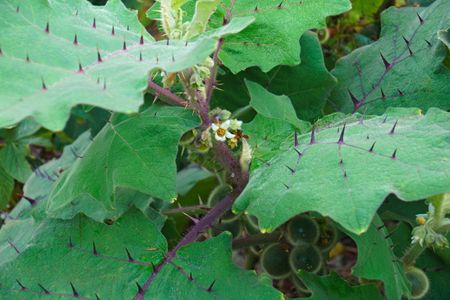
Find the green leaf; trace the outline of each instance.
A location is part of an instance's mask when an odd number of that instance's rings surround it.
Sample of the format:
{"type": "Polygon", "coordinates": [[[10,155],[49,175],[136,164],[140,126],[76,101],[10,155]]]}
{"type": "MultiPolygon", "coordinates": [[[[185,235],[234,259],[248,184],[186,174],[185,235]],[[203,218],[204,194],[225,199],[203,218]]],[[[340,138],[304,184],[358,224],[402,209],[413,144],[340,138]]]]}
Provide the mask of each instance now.
{"type": "Polygon", "coordinates": [[[89,132],[82,133],[73,144],[66,146],[60,158],[54,159],[39,167],[33,172],[26,182],[23,188],[23,194],[34,202],[33,204],[24,198],[23,197],[10,213],[11,217],[19,219],[27,218],[31,214],[35,219],[40,220],[45,217],[45,207],[48,196],[53,187],[56,180],[63,174],[68,171],[71,166],[76,160],[78,158],[77,153],[83,153],[89,144],[91,136],[89,132]]]}
{"type": "Polygon", "coordinates": [[[178,194],[182,196],[186,195],[197,183],[207,178],[210,178],[214,176],[214,174],[207,170],[197,165],[193,165],[185,168],[177,173],[176,182],[176,189],[178,194]]]}
{"type": "MultiPolygon", "coordinates": [[[[61,295],[73,298],[72,284],[79,295],[85,299],[96,299],[96,295],[101,299],[132,299],[138,292],[137,283],[142,287],[152,271],[152,263],[156,265],[161,262],[167,251],[167,242],[154,223],[137,210],[130,210],[112,225],[100,224],[80,215],[69,221],[48,219],[38,224],[30,218],[25,220],[11,221],[0,231],[0,282],[0,299],[46,299],[50,297],[40,288],[39,283],[55,297],[61,295]],[[28,289],[22,290],[16,279],[28,289]],[[128,257],[127,250],[133,260],[128,257]],[[95,254],[93,247],[95,241],[95,254]]],[[[281,293],[272,288],[270,281],[257,278],[253,272],[240,270],[231,262],[231,237],[226,233],[203,242],[191,244],[179,250],[177,257],[160,271],[146,293],[146,298],[159,299],[181,299],[187,295],[193,299],[241,299],[243,294],[249,295],[247,299],[281,299],[281,293]],[[215,279],[215,283],[210,293],[206,290],[215,279]],[[191,273],[194,280],[188,280],[191,273]]]]}
{"type": "Polygon", "coordinates": [[[5,209],[8,204],[11,198],[13,189],[14,189],[14,178],[11,177],[5,170],[1,164],[0,165],[0,210],[5,209]]]}
{"type": "Polygon", "coordinates": [[[175,160],[178,148],[178,141],[183,133],[199,125],[199,119],[193,115],[192,111],[177,107],[153,106],[145,111],[130,117],[122,115],[116,115],[112,120],[95,138],[93,142],[83,153],[78,153],[79,158],[72,167],[56,184],[49,197],[47,211],[50,216],[66,219],[71,218],[79,212],[83,212],[90,217],[101,222],[106,218],[115,219],[126,209],[114,195],[116,188],[122,188],[133,189],[164,200],[173,200],[176,196],[176,169],[175,160]]]}
{"type": "Polygon", "coordinates": [[[0,163],[3,167],[5,171],[17,180],[21,182],[25,182],[32,172],[31,167],[26,158],[29,152],[26,144],[11,142],[13,143],[6,143],[5,147],[0,150],[0,163]]]}
{"type": "Polygon", "coordinates": [[[202,62],[212,53],[216,45],[216,38],[200,37],[186,45],[184,41],[170,41],[168,46],[165,41],[155,42],[139,22],[134,11],[127,10],[120,0],[112,0],[102,7],[92,5],[85,0],[64,1],[60,0],[54,1],[39,0],[27,2],[15,0],[0,1],[0,10],[2,14],[0,18],[0,45],[2,52],[0,59],[0,127],[10,126],[29,116],[33,117],[40,125],[52,130],[59,130],[63,128],[72,107],[81,103],[125,113],[137,112],[143,101],[143,92],[146,90],[149,70],[162,69],[169,72],[180,71],[202,62]],[[102,61],[98,63],[98,52],[102,61]],[[73,44],[76,36],[78,45],[73,44]],[[46,33],[47,23],[50,27],[46,33]],[[114,25],[114,36],[111,32],[114,25]],[[127,47],[123,51],[125,41],[127,47]],[[141,46],[141,36],[144,42],[141,46]]]}
{"type": "Polygon", "coordinates": [[[343,142],[339,142],[345,120],[318,130],[315,134],[314,144],[310,144],[311,134],[298,136],[299,146],[295,150],[292,144],[289,150],[280,151],[274,158],[251,174],[249,183],[244,191],[234,204],[234,210],[247,212],[257,217],[261,228],[267,231],[272,230],[296,214],[308,211],[315,211],[330,217],[350,231],[359,234],[366,231],[377,209],[387,195],[394,193],[401,199],[407,201],[422,199],[432,195],[448,192],[450,188],[448,170],[450,166],[450,141],[447,136],[450,126],[450,113],[431,108],[425,116],[411,110],[390,109],[385,116],[369,118],[363,121],[352,122],[354,116],[349,119],[343,137],[343,142]]]}
{"type": "Polygon", "coordinates": [[[45,293],[38,287],[38,283],[53,293],[72,295],[71,282],[81,296],[95,299],[95,293],[102,299],[130,299],[134,296],[136,289],[136,282],[143,282],[152,270],[151,263],[157,264],[162,260],[167,248],[166,240],[157,227],[139,211],[131,210],[119,220],[112,225],[100,224],[80,215],[69,221],[47,219],[39,223],[30,218],[23,220],[8,222],[2,229],[0,233],[0,280],[2,284],[0,291],[0,299],[44,299],[45,293]],[[128,262],[126,248],[134,259],[143,264],[128,262]],[[16,279],[29,288],[27,291],[21,291],[16,279]],[[98,255],[94,255],[93,242],[98,255]],[[146,250],[150,247],[155,250],[146,250]]]}
{"type": "Polygon", "coordinates": [[[352,9],[349,13],[349,17],[352,23],[358,22],[361,18],[367,18],[372,21],[375,13],[377,12],[384,1],[382,0],[353,0],[352,3],[352,9]]]}
{"type": "Polygon", "coordinates": [[[195,13],[190,23],[187,33],[187,37],[191,38],[196,36],[204,32],[207,26],[209,19],[212,14],[216,10],[217,6],[220,2],[220,0],[197,0],[196,3],[195,13]]]}
{"type": "MultiPolygon", "coordinates": [[[[299,55],[300,51],[299,38],[308,29],[324,27],[327,16],[340,14],[352,8],[349,0],[328,1],[324,0],[283,1],[261,0],[256,3],[251,1],[236,1],[232,9],[232,17],[252,16],[256,18],[255,22],[235,36],[225,38],[223,49],[220,53],[219,57],[226,67],[230,69],[235,74],[251,66],[259,66],[265,73],[277,65],[296,65],[300,63],[299,55]]],[[[232,0],[223,0],[224,7],[228,8],[232,0]]]]}
{"type": "Polygon", "coordinates": [[[305,126],[298,118],[295,111],[290,99],[284,95],[278,96],[268,92],[263,87],[258,84],[251,81],[245,80],[245,82],[249,92],[251,100],[250,101],[250,105],[255,109],[257,113],[268,118],[277,120],[281,120],[287,122],[297,128],[301,128],[305,126]]]}
{"type": "Polygon", "coordinates": [[[366,299],[377,300],[382,298],[376,286],[371,284],[355,286],[351,286],[337,274],[333,272],[325,276],[319,276],[312,273],[304,272],[300,272],[299,276],[306,286],[311,290],[313,295],[306,299],[313,300],[320,300],[324,299],[331,300],[343,300],[366,299]]]}
{"type": "Polygon", "coordinates": [[[409,282],[405,276],[403,268],[400,262],[395,255],[391,247],[392,243],[390,239],[385,237],[389,234],[380,218],[376,216],[372,224],[369,228],[367,232],[362,235],[357,235],[350,232],[347,232],[357,244],[358,250],[358,259],[356,264],[353,268],[353,275],[366,279],[383,281],[386,295],[388,300],[401,299],[403,295],[409,295],[409,282]]]}
{"type": "Polygon", "coordinates": [[[263,73],[259,68],[253,67],[234,75],[227,72],[226,75],[219,76],[219,82],[222,82],[221,89],[216,91],[213,98],[214,104],[233,110],[245,105],[249,102],[249,97],[244,84],[244,78],[259,83],[272,93],[279,95],[284,94],[290,98],[298,116],[303,120],[312,121],[322,115],[322,110],[325,104],[327,97],[336,84],[336,79],[329,73],[324,64],[322,49],[316,34],[308,31],[300,38],[300,45],[302,49],[301,56],[301,64],[293,67],[287,66],[278,66],[267,73],[263,73]]]}
{"type": "Polygon", "coordinates": [[[390,8],[383,12],[381,20],[382,26],[381,36],[379,40],[365,47],[359,49],[338,61],[335,68],[332,72],[338,79],[339,84],[330,96],[330,104],[338,110],[351,113],[355,108],[370,114],[382,114],[389,106],[402,107],[418,107],[425,110],[431,107],[438,107],[446,110],[450,108],[450,72],[442,63],[446,55],[447,49],[438,39],[436,32],[441,29],[448,28],[450,21],[447,13],[450,8],[450,2],[439,0],[426,8],[390,8]],[[355,106],[348,91],[353,94],[358,102],[355,106]],[[388,67],[386,68],[380,53],[386,60],[388,67]],[[408,50],[408,46],[403,37],[408,41],[412,56],[408,50]],[[423,21],[421,23],[418,14],[423,21]],[[431,48],[426,42],[430,42],[431,48]]]}

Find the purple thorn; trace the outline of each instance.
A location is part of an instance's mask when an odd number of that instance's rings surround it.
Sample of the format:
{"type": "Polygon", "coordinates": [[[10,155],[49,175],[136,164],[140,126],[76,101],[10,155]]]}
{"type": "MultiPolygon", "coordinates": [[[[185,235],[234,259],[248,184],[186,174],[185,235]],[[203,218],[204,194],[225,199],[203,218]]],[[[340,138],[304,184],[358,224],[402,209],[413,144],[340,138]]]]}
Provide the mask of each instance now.
{"type": "Polygon", "coordinates": [[[125,39],[123,43],[123,48],[122,48],[125,52],[127,49],[127,47],[125,39]]]}
{"type": "Polygon", "coordinates": [[[291,173],[294,174],[295,174],[296,171],[292,168],[286,165],[285,164],[286,168],[288,168],[291,173]]]}
{"type": "Polygon", "coordinates": [[[393,135],[397,125],[398,121],[397,119],[389,133],[391,135],[393,135]]]}
{"type": "Polygon", "coordinates": [[[11,247],[15,250],[17,254],[20,254],[21,253],[14,243],[9,240],[8,239],[8,243],[10,246],[11,247]]]}
{"type": "Polygon", "coordinates": [[[80,62],[79,61],[78,72],[79,73],[83,73],[84,71],[82,66],[80,62]]]}
{"type": "Polygon", "coordinates": [[[30,62],[30,58],[28,53],[27,52],[26,58],[26,62],[29,63],[30,62]]]}
{"type": "Polygon", "coordinates": [[[342,165],[343,164],[343,160],[341,159],[340,158],[339,164],[342,165]]]}
{"type": "Polygon", "coordinates": [[[185,42],[185,47],[189,46],[188,45],[188,41],[185,42]]]}
{"type": "Polygon", "coordinates": [[[17,278],[16,281],[20,287],[22,291],[28,290],[27,289],[17,278]]]}
{"type": "Polygon", "coordinates": [[[409,40],[404,37],[406,36],[402,36],[403,39],[407,46],[408,45],[410,44],[410,41],[409,40]]]}
{"type": "Polygon", "coordinates": [[[200,221],[198,219],[193,217],[188,214],[183,212],[183,214],[187,217],[195,224],[196,224],[200,221]]]}
{"type": "Polygon", "coordinates": [[[98,294],[95,294],[96,298],[96,300],[100,300],[100,296],[99,298],[98,294]]]}
{"type": "Polygon", "coordinates": [[[285,0],[283,0],[278,4],[277,8],[279,9],[283,8],[282,5],[284,1],[285,0]]]}
{"type": "Polygon", "coordinates": [[[426,44],[427,42],[428,47],[430,47],[431,49],[432,45],[430,41],[429,43],[429,41],[425,39],[426,44]]]}
{"type": "Polygon", "coordinates": [[[16,8],[16,13],[19,13],[20,11],[20,7],[18,5],[16,8]]]}
{"type": "Polygon", "coordinates": [[[389,70],[391,67],[391,65],[383,55],[380,51],[380,55],[381,57],[386,70],[389,70]]]}
{"type": "Polygon", "coordinates": [[[358,100],[348,88],[348,92],[350,96],[354,106],[354,111],[358,110],[361,106],[362,105],[361,101],[358,100]]]}
{"type": "Polygon", "coordinates": [[[375,141],[370,148],[369,151],[369,152],[373,152],[375,144],[377,143],[375,141]]]}
{"type": "Polygon", "coordinates": [[[175,62],[174,54],[172,52],[172,62],[175,62]]]}
{"type": "Polygon", "coordinates": [[[49,22],[46,23],[45,31],[48,35],[50,29],[49,24],[49,22]]]}
{"type": "Polygon", "coordinates": [[[159,58],[160,57],[156,56],[156,64],[159,64],[159,58]]]}
{"type": "Polygon", "coordinates": [[[73,42],[74,45],[78,45],[78,39],[77,34],[75,34],[73,42]]]}
{"type": "Polygon", "coordinates": [[[99,253],[98,253],[95,242],[93,241],[92,245],[93,247],[92,252],[93,250],[93,255],[98,256],[99,253]]]}
{"type": "Polygon", "coordinates": [[[343,174],[344,178],[347,178],[347,172],[345,170],[343,174]]]}
{"type": "Polygon", "coordinates": [[[23,194],[23,198],[29,202],[31,206],[35,206],[37,204],[37,200],[30,197],[28,197],[24,195],[23,194]]]}
{"type": "Polygon", "coordinates": [[[144,293],[144,291],[138,282],[136,282],[136,283],[138,290],[138,294],[143,295],[144,293]]]}
{"type": "Polygon", "coordinates": [[[290,189],[290,188],[287,184],[283,183],[283,185],[284,185],[286,189],[290,189]]]}
{"type": "Polygon", "coordinates": [[[192,273],[189,273],[189,280],[192,281],[193,281],[193,278],[192,273]]]}
{"type": "Polygon", "coordinates": [[[144,45],[144,38],[142,34],[141,33],[140,41],[140,45],[144,45]]]}
{"type": "Polygon", "coordinates": [[[342,129],[339,140],[338,139],[338,144],[343,144],[344,142],[344,133],[345,135],[346,124],[344,123],[343,129],[342,129]]]}
{"type": "Polygon", "coordinates": [[[143,58],[142,51],[140,51],[139,60],[139,61],[143,61],[143,58]]]}
{"type": "Polygon", "coordinates": [[[129,263],[130,262],[134,262],[134,260],[129,251],[128,248],[125,248],[127,255],[129,263]]]}
{"type": "Polygon", "coordinates": [[[396,159],[397,151],[397,149],[395,149],[391,157],[392,159],[396,159]]]}
{"type": "Polygon", "coordinates": [[[404,93],[399,89],[397,89],[397,90],[399,94],[399,96],[404,96],[404,93]]]}
{"type": "Polygon", "coordinates": [[[386,115],[382,122],[383,124],[386,123],[387,117],[387,115],[386,115]]]}
{"type": "Polygon", "coordinates": [[[310,144],[315,144],[316,140],[315,142],[315,128],[313,125],[311,133],[311,137],[310,144]]]}
{"type": "Polygon", "coordinates": [[[45,91],[47,90],[47,87],[44,80],[42,78],[42,90],[45,91]]]}
{"type": "Polygon", "coordinates": [[[101,55],[100,51],[97,47],[97,62],[100,63],[103,61],[101,55]]]}
{"type": "Polygon", "coordinates": [[[74,248],[74,245],[71,237],[69,237],[69,241],[68,246],[70,248],[74,248]]]}
{"type": "Polygon", "coordinates": [[[130,29],[130,26],[128,24],[127,26],[127,31],[131,30],[130,29]]]}
{"type": "Polygon", "coordinates": [[[168,39],[166,39],[166,45],[168,46],[170,44],[170,40],[168,39]]]}
{"type": "Polygon", "coordinates": [[[303,155],[298,149],[294,148],[294,151],[296,151],[300,159],[303,155]]]}
{"type": "Polygon", "coordinates": [[[382,88],[380,88],[381,92],[382,99],[386,99],[386,96],[382,88]]]}
{"type": "Polygon", "coordinates": [[[213,287],[216,281],[215,279],[210,285],[207,290],[208,292],[212,292],[213,287]]]}
{"type": "Polygon", "coordinates": [[[46,288],[41,285],[43,284],[38,283],[38,285],[45,294],[50,294],[50,293],[46,288]]]}
{"type": "Polygon", "coordinates": [[[377,227],[377,231],[378,231],[385,227],[385,224],[383,224],[377,227]]]}
{"type": "Polygon", "coordinates": [[[115,34],[115,27],[116,26],[112,25],[111,35],[114,36],[115,34]]]}
{"type": "Polygon", "coordinates": [[[96,19],[94,16],[93,21],[92,27],[95,28],[96,28],[96,19]]]}
{"type": "Polygon", "coordinates": [[[78,292],[74,286],[72,282],[70,282],[71,288],[72,288],[73,296],[77,298],[80,296],[78,292]]]}
{"type": "Polygon", "coordinates": [[[107,86],[106,83],[106,79],[104,79],[103,88],[103,90],[106,90],[107,86]]]}
{"type": "Polygon", "coordinates": [[[258,6],[256,5],[254,9],[254,12],[258,12],[258,6]]]}
{"type": "Polygon", "coordinates": [[[420,22],[420,24],[423,24],[424,23],[424,19],[418,14],[420,13],[417,13],[417,16],[420,22]]]}
{"type": "Polygon", "coordinates": [[[298,147],[298,134],[296,130],[294,133],[294,147],[298,147]]]}

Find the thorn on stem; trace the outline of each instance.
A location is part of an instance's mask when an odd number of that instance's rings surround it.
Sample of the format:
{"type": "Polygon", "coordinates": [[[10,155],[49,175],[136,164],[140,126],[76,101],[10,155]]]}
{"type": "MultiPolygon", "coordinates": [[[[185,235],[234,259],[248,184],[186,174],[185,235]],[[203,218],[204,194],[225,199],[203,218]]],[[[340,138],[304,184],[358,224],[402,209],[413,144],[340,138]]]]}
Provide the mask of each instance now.
{"type": "Polygon", "coordinates": [[[92,26],[94,28],[96,28],[96,19],[94,16],[92,26]]]}
{"type": "Polygon", "coordinates": [[[78,297],[80,296],[78,292],[72,282],[70,282],[71,287],[72,289],[73,295],[74,297],[78,297]]]}
{"type": "Polygon", "coordinates": [[[138,289],[138,293],[139,295],[143,295],[144,293],[144,291],[140,284],[137,282],[136,281],[136,285],[138,289]]]}
{"type": "Polygon", "coordinates": [[[74,45],[78,45],[78,39],[77,34],[75,34],[73,42],[74,45]]]}
{"type": "Polygon", "coordinates": [[[16,281],[20,287],[22,291],[27,290],[27,289],[17,278],[16,281]]]}
{"type": "Polygon", "coordinates": [[[49,22],[47,21],[45,29],[45,33],[47,33],[47,34],[50,32],[49,29],[50,31],[49,22]]]}
{"type": "Polygon", "coordinates": [[[127,255],[129,263],[130,262],[134,262],[134,260],[129,251],[128,248],[125,248],[127,255]]]}
{"type": "Polygon", "coordinates": [[[395,149],[391,157],[392,159],[396,159],[397,151],[397,149],[395,149]]]}
{"type": "Polygon", "coordinates": [[[45,294],[50,294],[50,293],[45,287],[44,288],[42,284],[38,283],[38,285],[45,294]]]}
{"type": "Polygon", "coordinates": [[[389,70],[391,67],[391,65],[383,55],[380,51],[380,55],[381,57],[386,70],[389,70]]]}
{"type": "Polygon", "coordinates": [[[344,123],[343,129],[342,129],[339,140],[338,139],[338,144],[343,144],[344,142],[344,133],[345,135],[346,124],[344,123]]]}
{"type": "Polygon", "coordinates": [[[207,290],[208,292],[212,292],[213,287],[216,281],[215,279],[210,285],[207,290]]]}
{"type": "Polygon", "coordinates": [[[422,24],[424,23],[424,19],[421,17],[419,13],[417,13],[417,16],[421,25],[422,24]]]}
{"type": "Polygon", "coordinates": [[[348,92],[351,98],[351,100],[353,103],[354,107],[354,111],[358,110],[361,106],[362,105],[361,101],[358,100],[348,88],[348,92]]]}
{"type": "Polygon", "coordinates": [[[98,253],[95,242],[93,240],[92,245],[92,252],[93,250],[92,254],[96,256],[98,256],[99,253],[98,253]]]}

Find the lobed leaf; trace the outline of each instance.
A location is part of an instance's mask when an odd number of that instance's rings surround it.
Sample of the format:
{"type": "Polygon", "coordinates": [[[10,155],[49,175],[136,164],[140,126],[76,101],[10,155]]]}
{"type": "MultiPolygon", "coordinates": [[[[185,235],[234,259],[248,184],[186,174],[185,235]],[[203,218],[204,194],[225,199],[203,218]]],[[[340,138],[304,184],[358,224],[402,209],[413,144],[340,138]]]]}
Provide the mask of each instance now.
{"type": "Polygon", "coordinates": [[[390,8],[384,11],[381,17],[382,29],[380,40],[355,51],[338,61],[335,68],[332,72],[337,78],[339,83],[330,96],[330,104],[340,111],[348,112],[355,111],[363,111],[369,114],[382,114],[389,107],[416,107],[426,110],[431,107],[436,107],[446,110],[450,109],[450,72],[442,63],[446,56],[447,49],[438,39],[437,32],[441,29],[446,29],[450,24],[450,20],[447,13],[450,8],[449,0],[437,0],[427,8],[390,8]]]}
{"type": "Polygon", "coordinates": [[[366,231],[377,209],[387,195],[394,193],[401,199],[407,201],[422,199],[432,195],[448,192],[450,188],[449,182],[450,144],[448,133],[450,126],[450,114],[438,109],[430,109],[425,116],[413,110],[390,109],[384,117],[375,117],[355,122],[351,121],[345,125],[345,119],[314,132],[314,139],[310,134],[297,137],[299,146],[294,149],[294,139],[289,150],[282,150],[272,159],[252,173],[249,184],[234,204],[234,211],[245,211],[257,217],[261,228],[265,231],[272,230],[296,214],[308,211],[315,211],[330,217],[350,231],[359,234],[366,231]]]}

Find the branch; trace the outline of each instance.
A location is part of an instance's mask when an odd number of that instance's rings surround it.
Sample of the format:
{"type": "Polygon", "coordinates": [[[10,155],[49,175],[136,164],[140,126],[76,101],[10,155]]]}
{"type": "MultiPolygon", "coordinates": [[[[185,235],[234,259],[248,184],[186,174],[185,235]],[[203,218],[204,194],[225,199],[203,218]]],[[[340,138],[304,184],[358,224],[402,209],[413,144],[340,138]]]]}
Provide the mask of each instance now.
{"type": "MultiPolygon", "coordinates": [[[[221,50],[224,42],[224,38],[220,38],[218,42],[217,47],[213,55],[213,59],[214,63],[213,66],[210,71],[211,72],[210,77],[207,81],[206,90],[206,102],[209,104],[211,100],[214,88],[215,88],[216,83],[216,79],[218,68],[220,64],[219,57],[219,53],[221,50]]],[[[231,19],[231,12],[236,0],[232,0],[231,4],[226,13],[223,23],[225,25],[229,23],[231,19]]]]}
{"type": "Polygon", "coordinates": [[[151,275],[146,281],[142,288],[135,296],[132,300],[144,300],[144,295],[155,278],[163,268],[173,260],[176,255],[177,251],[182,247],[190,243],[195,241],[200,233],[212,226],[213,223],[229,209],[241,192],[243,190],[236,189],[213,207],[198,223],[194,225],[191,229],[185,236],[165,257],[163,261],[159,265],[155,266],[151,275]]]}
{"type": "Polygon", "coordinates": [[[148,88],[154,91],[156,96],[158,97],[161,95],[165,97],[163,100],[169,104],[174,105],[185,107],[189,106],[188,105],[188,102],[182,98],[178,96],[173,93],[168,89],[162,87],[157,84],[150,79],[148,81],[148,88]]]}

